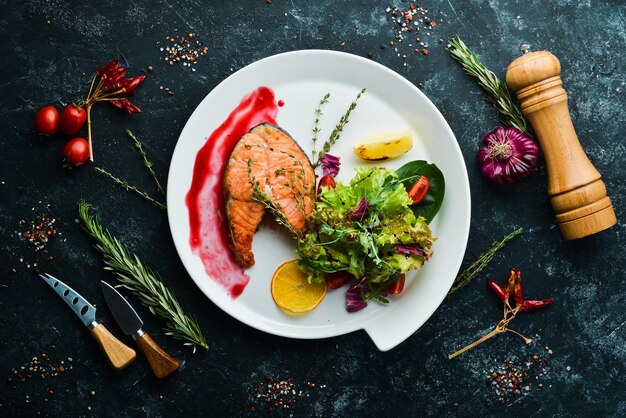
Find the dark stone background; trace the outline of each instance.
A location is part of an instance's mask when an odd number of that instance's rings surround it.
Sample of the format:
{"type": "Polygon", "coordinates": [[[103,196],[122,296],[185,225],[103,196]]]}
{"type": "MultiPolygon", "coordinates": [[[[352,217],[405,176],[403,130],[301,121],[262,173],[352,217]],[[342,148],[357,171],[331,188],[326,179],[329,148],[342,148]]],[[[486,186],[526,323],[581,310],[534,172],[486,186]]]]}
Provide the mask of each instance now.
{"type": "MultiPolygon", "coordinates": [[[[3,2],[0,80],[2,91],[1,108],[0,229],[4,251],[0,251],[0,376],[8,382],[0,392],[0,414],[7,416],[49,415],[54,416],[190,416],[203,411],[222,416],[266,415],[267,408],[253,397],[265,376],[292,378],[303,394],[290,410],[273,413],[280,416],[490,415],[626,415],[626,292],[624,288],[625,181],[625,5],[623,1],[430,1],[425,4],[438,25],[428,37],[430,56],[416,55],[404,44],[405,61],[379,46],[393,39],[386,2],[344,1],[291,2],[283,1],[200,2],[196,1],[65,2],[58,0],[3,2]],[[501,252],[476,282],[447,298],[431,319],[414,335],[391,352],[379,353],[364,332],[318,341],[296,341],[261,333],[232,319],[203,296],[183,269],[171,241],[165,213],[88,168],[64,170],[59,155],[63,138],[38,139],[31,126],[37,108],[85,94],[91,73],[111,57],[122,57],[135,75],[149,65],[155,66],[134,100],[145,112],[129,117],[103,104],[94,108],[97,163],[153,194],[153,185],[124,131],[128,127],[142,140],[158,174],[164,179],[179,134],[190,113],[212,88],[233,71],[273,53],[309,48],[334,49],[372,58],[417,83],[447,118],[462,148],[471,182],[473,219],[464,265],[515,227],[525,226],[525,233],[501,252]],[[553,52],[562,62],[564,84],[569,93],[571,114],[584,148],[603,177],[621,224],[588,239],[563,243],[546,196],[546,169],[516,186],[504,189],[491,186],[481,177],[474,161],[480,137],[499,122],[480,89],[461,70],[437,40],[460,34],[486,64],[501,76],[523,42],[553,52]],[[41,269],[60,276],[103,309],[99,280],[113,278],[102,270],[102,259],[75,221],[77,201],[82,197],[93,203],[107,227],[162,275],[186,309],[197,316],[210,343],[209,351],[195,354],[162,334],[159,322],[140,309],[153,336],[184,363],[179,373],[164,382],[156,382],[143,359],[119,374],[111,370],[84,328],[26,263],[41,258],[18,237],[20,219],[29,221],[43,211],[60,218],[62,234],[47,245],[54,262],[41,261],[41,269]],[[483,283],[487,276],[503,280],[510,266],[522,267],[528,296],[558,298],[549,310],[515,319],[514,327],[537,340],[528,348],[514,335],[502,335],[452,362],[446,355],[487,332],[499,318],[500,308],[483,283]],[[549,360],[549,372],[535,380],[529,393],[507,407],[499,404],[493,388],[485,381],[494,362],[525,363],[535,354],[549,360]],[[165,65],[156,44],[167,35],[180,35],[191,31],[200,33],[210,49],[193,72],[186,67],[165,65]],[[57,360],[73,359],[71,368],[55,377],[15,382],[13,373],[40,351],[57,360]],[[168,96],[158,86],[170,87],[176,94],[168,96]]],[[[98,314],[120,336],[106,308],[98,314]]]]}

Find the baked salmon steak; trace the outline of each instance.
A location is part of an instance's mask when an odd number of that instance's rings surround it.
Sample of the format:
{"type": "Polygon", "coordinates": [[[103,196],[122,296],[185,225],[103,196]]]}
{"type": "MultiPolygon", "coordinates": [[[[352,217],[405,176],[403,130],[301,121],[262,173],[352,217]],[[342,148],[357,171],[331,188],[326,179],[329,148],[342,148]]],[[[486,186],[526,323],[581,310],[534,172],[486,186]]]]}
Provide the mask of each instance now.
{"type": "Polygon", "coordinates": [[[268,123],[263,123],[254,127],[243,136],[234,147],[229,159],[223,178],[226,211],[230,235],[230,245],[238,264],[244,267],[251,267],[255,262],[252,246],[253,237],[261,221],[266,209],[266,205],[253,199],[253,182],[257,184],[258,190],[271,201],[272,205],[282,214],[282,218],[297,232],[305,228],[314,206],[315,174],[308,158],[291,136],[278,127],[268,123]]]}

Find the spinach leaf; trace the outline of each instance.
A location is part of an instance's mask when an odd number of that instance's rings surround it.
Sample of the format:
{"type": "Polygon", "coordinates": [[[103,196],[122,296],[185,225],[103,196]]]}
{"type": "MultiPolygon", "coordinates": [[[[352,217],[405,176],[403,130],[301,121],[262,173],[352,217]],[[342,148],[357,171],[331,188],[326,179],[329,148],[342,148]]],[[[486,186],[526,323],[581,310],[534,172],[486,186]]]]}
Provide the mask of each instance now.
{"type": "Polygon", "coordinates": [[[445,182],[443,174],[436,165],[423,160],[417,160],[408,163],[396,170],[400,180],[408,192],[413,185],[421,176],[425,176],[429,182],[429,188],[427,194],[419,203],[410,206],[416,216],[423,216],[429,224],[438,212],[444,199],[445,189],[445,182]]]}

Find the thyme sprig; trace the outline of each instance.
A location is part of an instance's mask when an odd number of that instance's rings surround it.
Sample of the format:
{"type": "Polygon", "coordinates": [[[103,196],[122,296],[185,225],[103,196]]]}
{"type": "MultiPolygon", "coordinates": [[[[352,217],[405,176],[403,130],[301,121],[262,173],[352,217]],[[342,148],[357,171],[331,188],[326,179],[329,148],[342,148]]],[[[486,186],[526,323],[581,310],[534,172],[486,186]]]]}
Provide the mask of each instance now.
{"type": "Polygon", "coordinates": [[[293,227],[287,218],[280,204],[273,201],[265,191],[261,190],[260,183],[252,173],[251,167],[253,163],[253,159],[248,159],[247,164],[247,169],[248,181],[252,188],[252,199],[265,206],[272,214],[274,216],[277,223],[283,226],[298,240],[302,239],[302,232],[293,227]]]}
{"type": "Polygon", "coordinates": [[[96,166],[94,167],[95,171],[107,176],[115,182],[123,187],[127,190],[133,191],[147,200],[151,203],[157,206],[162,209],[167,209],[166,205],[156,200],[146,193],[138,189],[138,188],[115,176],[109,172],[101,168],[96,166]]]}
{"type": "Polygon", "coordinates": [[[122,286],[134,293],[138,298],[150,311],[154,315],[165,322],[164,329],[167,335],[184,342],[185,345],[193,346],[194,352],[198,346],[207,350],[208,346],[195,317],[188,316],[182,309],[174,294],[167,288],[161,279],[121,242],[99,223],[97,216],[90,213],[91,205],[83,200],[80,200],[78,209],[83,228],[96,242],[95,248],[103,254],[106,270],[112,271],[122,286]]]}
{"type": "Polygon", "coordinates": [[[143,148],[142,144],[130,130],[126,129],[127,135],[135,141],[135,145],[143,159],[145,167],[147,168],[150,174],[153,179],[158,190],[165,197],[165,192],[154,171],[152,162],[148,160],[147,156],[143,148]]]}
{"type": "Polygon", "coordinates": [[[312,152],[311,153],[312,161],[316,161],[316,155],[317,153],[316,148],[316,144],[318,139],[318,135],[321,130],[319,127],[319,123],[320,119],[323,114],[321,109],[324,104],[328,103],[330,97],[330,93],[326,93],[320,101],[317,108],[315,110],[315,117],[314,126],[312,130],[313,132],[312,142],[313,142],[312,152]]]}
{"type": "Polygon", "coordinates": [[[528,123],[520,108],[512,98],[505,83],[497,77],[497,75],[484,66],[473,51],[458,37],[449,40],[449,45],[448,50],[453,58],[461,65],[467,74],[476,79],[477,83],[486,91],[488,99],[496,109],[504,118],[503,122],[524,132],[529,136],[534,137],[532,129],[528,123]]]}
{"type": "Polygon", "coordinates": [[[318,167],[324,154],[328,153],[333,145],[337,142],[345,126],[349,122],[349,118],[352,112],[357,106],[358,101],[362,95],[367,91],[364,87],[357,95],[354,101],[350,105],[346,112],[340,119],[333,131],[331,133],[329,137],[323,145],[322,150],[317,154],[317,158],[312,164],[314,168],[318,167]]]}
{"type": "Polygon", "coordinates": [[[448,294],[454,293],[461,288],[468,284],[477,277],[480,273],[490,262],[498,251],[504,247],[507,243],[507,242],[521,234],[523,232],[523,228],[521,227],[506,235],[501,241],[497,241],[493,243],[491,248],[482,254],[465,270],[457,276],[451,289],[448,294]]]}

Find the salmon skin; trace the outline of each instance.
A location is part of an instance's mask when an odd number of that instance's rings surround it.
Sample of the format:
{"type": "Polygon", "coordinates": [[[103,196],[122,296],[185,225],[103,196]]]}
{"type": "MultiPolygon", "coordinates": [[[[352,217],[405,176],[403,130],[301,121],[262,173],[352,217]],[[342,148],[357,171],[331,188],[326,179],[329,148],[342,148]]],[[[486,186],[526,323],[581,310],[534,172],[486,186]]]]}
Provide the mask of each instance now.
{"type": "Polygon", "coordinates": [[[268,123],[263,123],[254,127],[243,136],[234,147],[228,162],[223,180],[227,219],[230,232],[230,245],[238,264],[245,268],[255,264],[254,254],[251,252],[253,237],[266,210],[265,205],[254,200],[251,180],[258,183],[259,189],[269,197],[275,207],[284,215],[284,219],[297,231],[303,230],[306,226],[314,205],[315,174],[308,157],[289,134],[278,127],[268,123]]]}

